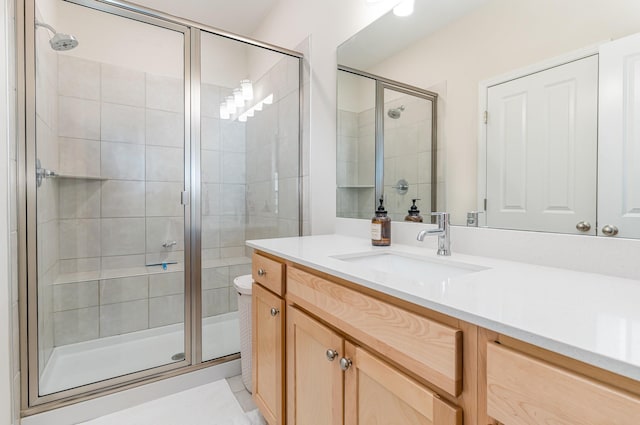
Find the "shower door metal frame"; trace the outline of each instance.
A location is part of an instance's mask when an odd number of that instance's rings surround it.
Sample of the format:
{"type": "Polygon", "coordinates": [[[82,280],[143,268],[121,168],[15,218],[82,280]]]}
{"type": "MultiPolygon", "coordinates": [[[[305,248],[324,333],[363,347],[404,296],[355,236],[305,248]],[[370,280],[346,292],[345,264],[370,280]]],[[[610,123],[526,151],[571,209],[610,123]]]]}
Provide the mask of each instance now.
{"type": "MultiPolygon", "coordinates": [[[[349,73],[374,80],[375,85],[375,196],[373,210],[377,208],[378,200],[384,196],[384,121],[385,117],[384,96],[384,90],[388,89],[424,99],[432,102],[432,108],[431,119],[432,121],[431,132],[431,208],[435,211],[437,207],[437,151],[438,147],[437,140],[437,123],[438,95],[437,93],[393,80],[343,65],[338,65],[337,70],[349,73]]],[[[435,222],[435,216],[428,221],[435,222]]]]}
{"type": "MultiPolygon", "coordinates": [[[[25,1],[22,17],[24,60],[24,74],[25,138],[24,149],[21,142],[21,171],[26,172],[21,177],[26,186],[26,192],[20,202],[25,204],[26,216],[20,216],[20,225],[21,253],[24,259],[20,261],[22,267],[21,287],[26,287],[26,291],[21,291],[21,315],[20,326],[22,335],[21,351],[28,354],[28,362],[22,360],[22,403],[23,413],[31,414],[41,411],[38,406],[55,403],[56,408],[66,403],[61,402],[81,395],[90,394],[108,387],[114,388],[145,379],[150,376],[167,373],[191,364],[191,323],[186,319],[184,323],[185,347],[186,359],[160,366],[45,395],[39,395],[39,354],[38,315],[37,233],[26,229],[37,229],[37,195],[35,161],[37,154],[35,113],[36,109],[35,74],[36,49],[35,44],[35,32],[28,22],[35,22],[35,1],[25,1]]],[[[191,125],[189,121],[191,89],[190,85],[191,63],[191,55],[189,27],[132,12],[104,4],[97,7],[87,4],[83,5],[108,13],[181,33],[184,40],[183,48],[185,113],[184,136],[184,190],[189,191],[191,185],[190,160],[189,156],[191,125]]],[[[191,235],[189,231],[191,216],[190,205],[185,205],[184,215],[185,223],[185,282],[190,282],[190,271],[187,266],[190,262],[191,253],[189,246],[191,235]]],[[[190,298],[191,287],[185,284],[185,300],[190,298]]],[[[185,302],[185,312],[190,312],[191,305],[185,302]]]]}
{"type": "Polygon", "coordinates": [[[30,23],[35,22],[35,0],[16,0],[17,27],[18,95],[18,226],[19,294],[20,316],[21,415],[26,416],[72,404],[229,361],[239,359],[239,354],[234,354],[202,363],[201,281],[200,140],[200,50],[201,31],[224,37],[299,59],[299,75],[298,146],[299,150],[298,181],[299,234],[302,235],[303,221],[302,151],[303,123],[303,54],[153,10],[116,0],[64,0],[71,3],[182,33],[184,38],[184,188],[187,201],[184,206],[185,276],[184,298],[185,302],[184,329],[185,359],[154,368],[143,370],[43,396],[38,395],[39,385],[37,283],[37,233],[26,231],[37,227],[35,166],[36,148],[35,126],[35,32],[30,23]]]}

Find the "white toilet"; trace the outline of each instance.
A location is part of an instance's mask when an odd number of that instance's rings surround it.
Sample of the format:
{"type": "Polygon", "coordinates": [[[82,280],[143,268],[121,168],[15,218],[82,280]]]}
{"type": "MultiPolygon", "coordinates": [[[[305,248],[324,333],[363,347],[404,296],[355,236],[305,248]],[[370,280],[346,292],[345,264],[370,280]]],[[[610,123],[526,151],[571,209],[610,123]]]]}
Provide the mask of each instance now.
{"type": "Polygon", "coordinates": [[[251,343],[252,336],[251,331],[252,324],[251,311],[251,299],[253,279],[251,275],[243,275],[234,278],[233,283],[238,295],[238,314],[240,329],[240,346],[241,358],[242,380],[247,390],[251,393],[252,383],[251,356],[252,356],[251,343]]]}

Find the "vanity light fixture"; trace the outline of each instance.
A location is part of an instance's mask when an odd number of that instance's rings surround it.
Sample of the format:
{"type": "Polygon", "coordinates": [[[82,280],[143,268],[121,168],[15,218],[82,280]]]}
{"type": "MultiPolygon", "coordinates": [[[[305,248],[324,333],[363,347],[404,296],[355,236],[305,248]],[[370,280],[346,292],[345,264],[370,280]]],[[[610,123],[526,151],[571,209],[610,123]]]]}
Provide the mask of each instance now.
{"type": "Polygon", "coordinates": [[[409,16],[413,13],[415,0],[403,0],[393,8],[393,14],[399,17],[404,17],[409,16]]]}
{"type": "Polygon", "coordinates": [[[240,81],[240,84],[243,98],[247,101],[253,100],[253,88],[252,83],[249,79],[245,79],[240,81]]]}
{"type": "Polygon", "coordinates": [[[242,90],[238,88],[237,88],[233,90],[233,95],[236,107],[241,108],[245,105],[244,104],[245,99],[244,99],[242,90]]]}
{"type": "Polygon", "coordinates": [[[226,106],[227,110],[230,114],[234,114],[235,113],[237,109],[236,104],[234,98],[234,96],[227,96],[226,99],[226,106]]]}
{"type": "Polygon", "coordinates": [[[227,106],[226,101],[220,104],[220,118],[223,119],[228,119],[230,118],[230,114],[227,108],[227,106]]]}
{"type": "Polygon", "coordinates": [[[261,101],[256,103],[256,104],[239,115],[237,118],[239,122],[246,122],[248,117],[251,117],[255,116],[255,112],[261,111],[263,109],[263,105],[269,105],[273,103],[273,94],[270,94],[261,101]]]}

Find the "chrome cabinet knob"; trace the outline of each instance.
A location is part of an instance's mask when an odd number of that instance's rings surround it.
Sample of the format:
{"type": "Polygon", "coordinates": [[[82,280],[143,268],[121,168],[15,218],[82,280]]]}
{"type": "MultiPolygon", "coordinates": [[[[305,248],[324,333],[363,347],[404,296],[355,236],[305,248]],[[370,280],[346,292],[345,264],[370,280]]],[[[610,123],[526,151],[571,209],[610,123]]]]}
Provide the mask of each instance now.
{"type": "Polygon", "coordinates": [[[618,234],[618,229],[616,226],[612,225],[606,225],[602,227],[602,233],[607,236],[614,236],[618,234]]]}
{"type": "Polygon", "coordinates": [[[271,316],[275,317],[276,316],[279,314],[279,310],[277,308],[273,307],[270,310],[270,312],[271,316]]]}
{"type": "Polygon", "coordinates": [[[351,367],[352,363],[353,362],[349,359],[343,357],[343,358],[340,359],[340,366],[341,370],[346,371],[351,367]]]}
{"type": "Polygon", "coordinates": [[[332,349],[327,349],[326,352],[326,357],[328,361],[334,361],[337,357],[339,355],[337,351],[332,349]]]}
{"type": "Polygon", "coordinates": [[[266,271],[264,269],[260,268],[259,268],[257,272],[259,276],[264,276],[266,275],[266,271]]]}
{"type": "Polygon", "coordinates": [[[576,229],[579,231],[584,232],[588,232],[591,228],[591,226],[589,222],[583,221],[581,221],[576,224],[576,229]]]}

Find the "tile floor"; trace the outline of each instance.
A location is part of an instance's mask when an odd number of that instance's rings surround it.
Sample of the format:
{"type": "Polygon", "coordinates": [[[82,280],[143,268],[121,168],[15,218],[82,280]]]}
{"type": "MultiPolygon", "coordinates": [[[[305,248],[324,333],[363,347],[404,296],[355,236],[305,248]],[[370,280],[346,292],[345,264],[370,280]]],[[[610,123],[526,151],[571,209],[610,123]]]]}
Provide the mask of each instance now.
{"type": "Polygon", "coordinates": [[[126,409],[82,423],[88,425],[174,425],[178,424],[201,425],[267,425],[252,399],[251,395],[244,387],[241,376],[237,376],[217,381],[160,398],[126,409]]]}
{"type": "Polygon", "coordinates": [[[252,396],[246,389],[242,381],[241,374],[233,377],[226,379],[229,386],[235,397],[245,413],[254,410],[258,408],[253,401],[252,396]]]}

